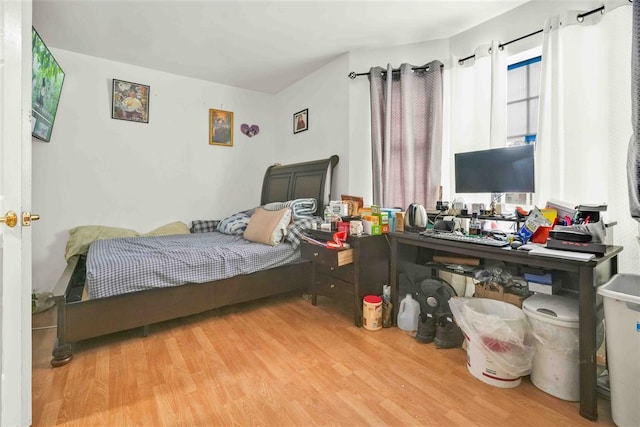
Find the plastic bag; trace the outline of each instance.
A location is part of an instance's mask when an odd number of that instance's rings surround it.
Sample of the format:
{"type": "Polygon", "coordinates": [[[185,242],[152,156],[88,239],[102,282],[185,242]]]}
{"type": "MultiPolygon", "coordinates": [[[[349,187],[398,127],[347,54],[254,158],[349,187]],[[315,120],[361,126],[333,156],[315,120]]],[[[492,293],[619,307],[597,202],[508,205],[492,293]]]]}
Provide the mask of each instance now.
{"type": "Polygon", "coordinates": [[[453,298],[449,299],[449,305],[457,323],[469,339],[476,343],[484,355],[489,358],[500,368],[509,374],[515,376],[522,376],[530,373],[535,349],[535,340],[524,312],[516,306],[500,301],[482,298],[468,298],[453,298]]]}

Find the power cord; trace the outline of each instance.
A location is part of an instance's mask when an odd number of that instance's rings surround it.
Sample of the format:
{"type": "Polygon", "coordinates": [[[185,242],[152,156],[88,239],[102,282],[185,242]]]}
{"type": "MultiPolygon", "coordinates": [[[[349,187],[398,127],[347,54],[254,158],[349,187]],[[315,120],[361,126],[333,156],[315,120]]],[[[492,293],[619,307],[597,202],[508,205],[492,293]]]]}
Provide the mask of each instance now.
{"type": "Polygon", "coordinates": [[[32,331],[40,330],[53,329],[57,328],[57,325],[50,325],[52,326],[35,327],[32,328],[32,331]]]}

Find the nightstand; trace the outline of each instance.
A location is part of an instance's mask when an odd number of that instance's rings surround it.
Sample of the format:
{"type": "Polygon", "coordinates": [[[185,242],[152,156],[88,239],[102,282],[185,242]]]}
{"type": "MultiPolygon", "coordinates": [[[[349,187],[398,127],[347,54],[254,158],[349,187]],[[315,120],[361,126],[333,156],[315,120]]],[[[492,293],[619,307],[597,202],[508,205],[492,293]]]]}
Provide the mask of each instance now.
{"type": "Polygon", "coordinates": [[[340,250],[332,249],[302,241],[300,246],[302,258],[311,261],[312,267],[309,290],[312,297],[312,304],[317,306],[317,294],[333,298],[351,299],[353,303],[354,322],[357,327],[362,326],[362,299],[366,294],[382,295],[382,284],[389,284],[389,245],[385,235],[372,236],[364,235],[359,237],[350,236],[347,241],[351,248],[340,250]]]}

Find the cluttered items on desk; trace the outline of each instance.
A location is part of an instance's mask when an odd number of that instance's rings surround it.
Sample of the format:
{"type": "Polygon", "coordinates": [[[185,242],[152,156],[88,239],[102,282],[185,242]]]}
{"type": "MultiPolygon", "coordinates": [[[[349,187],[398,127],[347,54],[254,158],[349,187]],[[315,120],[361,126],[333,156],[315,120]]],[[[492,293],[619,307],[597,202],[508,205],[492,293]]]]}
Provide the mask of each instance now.
{"type": "Polygon", "coordinates": [[[507,270],[499,266],[490,266],[476,272],[474,277],[477,281],[475,284],[474,297],[486,298],[503,301],[517,306],[521,309],[523,301],[532,294],[528,288],[527,283],[514,276],[507,270]]]}
{"type": "Polygon", "coordinates": [[[362,197],[342,195],[343,200],[333,200],[325,207],[323,223],[318,227],[323,231],[345,231],[348,235],[355,236],[359,236],[363,234],[374,235],[379,235],[388,233],[404,226],[404,213],[398,208],[386,208],[375,205],[366,207],[362,206],[362,197]]]}
{"type": "Polygon", "coordinates": [[[517,238],[525,244],[531,241],[546,246],[533,249],[530,253],[534,255],[538,255],[582,260],[587,261],[597,255],[602,256],[607,251],[607,228],[616,224],[615,223],[605,224],[602,214],[607,208],[606,204],[592,205],[578,205],[572,208],[561,202],[552,201],[547,203],[547,208],[540,210],[535,207],[529,212],[522,227],[518,232],[517,238]],[[584,253],[584,256],[577,255],[573,256],[564,251],[584,253]]]}

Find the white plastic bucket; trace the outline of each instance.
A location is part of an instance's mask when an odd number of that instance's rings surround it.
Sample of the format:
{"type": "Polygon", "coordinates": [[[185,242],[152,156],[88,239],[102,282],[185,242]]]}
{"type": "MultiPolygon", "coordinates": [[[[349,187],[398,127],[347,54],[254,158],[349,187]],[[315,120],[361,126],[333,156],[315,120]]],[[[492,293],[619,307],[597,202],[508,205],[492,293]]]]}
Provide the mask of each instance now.
{"type": "Polygon", "coordinates": [[[598,294],[603,296],[606,335],[607,361],[609,372],[612,416],[614,423],[619,426],[640,426],[640,275],[628,274],[616,274],[606,283],[598,289],[598,294]]]}
{"type": "Polygon", "coordinates": [[[579,358],[579,334],[578,299],[554,295],[537,294],[523,301],[523,310],[527,317],[536,338],[536,347],[530,379],[536,387],[558,398],[569,401],[580,401],[579,358]]]}
{"type": "Polygon", "coordinates": [[[470,373],[479,380],[491,385],[502,388],[514,388],[521,384],[521,376],[513,376],[507,373],[498,367],[491,358],[486,356],[478,345],[473,342],[473,340],[466,338],[467,358],[467,366],[470,373]]]}
{"type": "Polygon", "coordinates": [[[532,334],[525,315],[518,307],[504,302],[482,298],[452,298],[448,301],[457,323],[465,334],[467,349],[467,366],[471,374],[480,380],[494,386],[504,388],[512,388],[518,386],[521,382],[521,376],[530,374],[531,363],[535,349],[532,334]]]}

